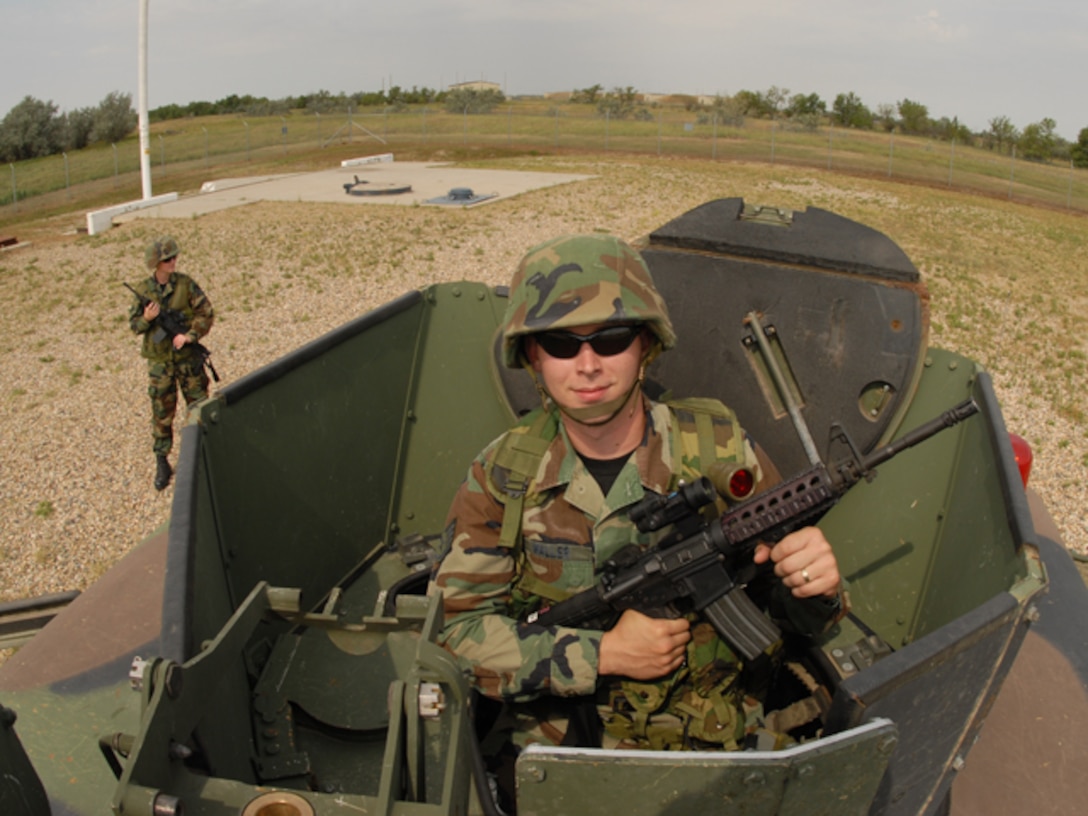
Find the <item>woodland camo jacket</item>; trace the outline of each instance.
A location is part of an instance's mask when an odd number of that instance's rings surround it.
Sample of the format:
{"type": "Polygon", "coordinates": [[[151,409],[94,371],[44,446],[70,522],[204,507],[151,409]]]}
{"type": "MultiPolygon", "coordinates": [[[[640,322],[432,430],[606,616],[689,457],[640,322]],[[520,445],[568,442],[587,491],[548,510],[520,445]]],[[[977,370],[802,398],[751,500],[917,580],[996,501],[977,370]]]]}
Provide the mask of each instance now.
{"type": "MultiPolygon", "coordinates": [[[[443,541],[444,557],[433,576],[431,590],[442,592],[446,619],[441,641],[459,660],[482,694],[512,703],[546,702],[545,698],[631,693],[633,682],[609,678],[599,685],[598,660],[601,631],[518,623],[546,597],[555,602],[594,585],[597,568],[630,542],[644,549],[654,544],[657,533],[641,533],[628,517],[628,509],[650,491],[665,495],[674,490],[680,479],[691,482],[701,474],[699,440],[692,414],[684,406],[697,403],[716,406],[713,420],[715,456],[725,461],[746,462],[757,474],[757,493],[779,481],[779,474],[742,431],[729,410],[713,400],[691,401],[668,405],[644,399],[647,432],[605,496],[573,448],[558,421],[525,498],[522,515],[520,550],[500,545],[507,474],[494,460],[509,434],[527,434],[541,412],[539,408],[490,445],[474,461],[451,506],[443,541]]],[[[805,632],[819,631],[828,616],[821,611],[816,617],[777,583],[785,625],[805,632]]],[[[711,639],[710,652],[726,655],[732,680],[740,673],[737,660],[706,623],[695,635],[691,648],[707,649],[707,630],[711,639]]],[[[549,734],[545,723],[543,738],[558,743],[566,721],[549,734]]]]}
{"type": "MultiPolygon", "coordinates": [[[[133,288],[142,296],[158,302],[162,307],[175,310],[185,318],[191,336],[197,341],[209,332],[214,321],[214,312],[210,301],[201,288],[193,279],[183,273],[173,272],[165,284],[160,286],[153,275],[139,281],[133,288]]],[[[132,331],[143,336],[141,355],[152,362],[164,362],[186,360],[192,358],[193,350],[188,344],[179,349],[174,349],[171,338],[155,331],[156,322],[149,324],[144,318],[140,302],[134,298],[129,311],[129,324],[132,331]]]]}

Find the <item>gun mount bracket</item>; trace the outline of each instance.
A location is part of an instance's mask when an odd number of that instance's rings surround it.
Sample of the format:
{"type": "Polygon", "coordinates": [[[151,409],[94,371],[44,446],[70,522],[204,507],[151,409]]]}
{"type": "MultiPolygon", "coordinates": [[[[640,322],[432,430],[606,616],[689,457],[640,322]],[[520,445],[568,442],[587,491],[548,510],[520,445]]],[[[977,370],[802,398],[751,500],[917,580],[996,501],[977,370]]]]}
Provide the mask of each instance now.
{"type": "Polygon", "coordinates": [[[748,352],[749,362],[769,405],[777,418],[788,413],[811,465],[819,464],[821,459],[801,411],[804,401],[798,381],[791,368],[777,329],[774,324],[754,310],[745,315],[744,324],[746,330],[742,336],[742,344],[748,352]]]}
{"type": "Polygon", "coordinates": [[[871,634],[860,638],[854,643],[844,647],[836,647],[830,650],[830,656],[837,670],[843,678],[851,676],[866,668],[870,667],[878,660],[891,654],[893,650],[885,641],[875,634],[871,634]]]}

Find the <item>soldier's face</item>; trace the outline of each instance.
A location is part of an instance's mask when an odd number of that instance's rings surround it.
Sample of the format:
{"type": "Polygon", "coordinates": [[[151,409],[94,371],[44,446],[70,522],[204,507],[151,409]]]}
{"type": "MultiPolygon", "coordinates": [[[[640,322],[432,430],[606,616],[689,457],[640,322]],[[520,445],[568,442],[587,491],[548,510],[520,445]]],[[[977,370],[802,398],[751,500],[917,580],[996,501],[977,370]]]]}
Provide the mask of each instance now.
{"type": "Polygon", "coordinates": [[[565,330],[550,343],[548,337],[529,336],[526,348],[531,365],[541,378],[548,393],[561,408],[579,411],[605,405],[629,393],[639,375],[640,364],[648,344],[644,331],[639,327],[632,327],[628,335],[611,336],[602,332],[613,332],[615,324],[594,324],[565,330]],[[597,334],[596,338],[580,343],[569,335],[588,337],[597,334]],[[625,343],[630,343],[616,353],[609,353],[625,343]],[[572,356],[566,356],[573,348],[578,348],[572,356]],[[548,353],[549,345],[554,353],[548,353]]]}
{"type": "Polygon", "coordinates": [[[171,258],[158,263],[156,270],[156,277],[164,284],[171,274],[176,270],[178,257],[176,255],[171,258]]]}

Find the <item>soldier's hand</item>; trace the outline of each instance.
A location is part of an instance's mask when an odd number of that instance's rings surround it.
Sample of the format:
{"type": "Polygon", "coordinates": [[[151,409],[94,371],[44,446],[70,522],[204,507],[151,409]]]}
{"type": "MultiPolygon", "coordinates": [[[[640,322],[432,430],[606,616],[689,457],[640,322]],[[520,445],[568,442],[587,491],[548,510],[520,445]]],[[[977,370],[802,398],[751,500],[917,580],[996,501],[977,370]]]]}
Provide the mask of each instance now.
{"type": "Polygon", "coordinates": [[[158,316],[160,312],[160,307],[158,303],[154,301],[150,301],[145,307],[143,311],[143,317],[145,321],[150,322],[158,316]]]}
{"type": "Polygon", "coordinates": [[[615,626],[603,634],[600,645],[598,671],[599,675],[621,675],[637,680],[651,680],[672,672],[682,664],[686,654],[686,644],[691,640],[690,623],[684,618],[667,619],[649,617],[633,609],[629,609],[624,612],[615,626]]]}
{"type": "Polygon", "coordinates": [[[179,334],[174,336],[173,340],[173,344],[174,348],[179,350],[185,345],[191,341],[187,334],[179,334]]]}
{"type": "Polygon", "coordinates": [[[819,596],[833,596],[838,592],[841,580],[835,556],[830,545],[819,528],[807,526],[788,535],[772,547],[762,544],[758,545],[753,560],[757,565],[771,560],[774,564],[774,573],[790,588],[793,595],[800,598],[811,598],[819,596]]]}

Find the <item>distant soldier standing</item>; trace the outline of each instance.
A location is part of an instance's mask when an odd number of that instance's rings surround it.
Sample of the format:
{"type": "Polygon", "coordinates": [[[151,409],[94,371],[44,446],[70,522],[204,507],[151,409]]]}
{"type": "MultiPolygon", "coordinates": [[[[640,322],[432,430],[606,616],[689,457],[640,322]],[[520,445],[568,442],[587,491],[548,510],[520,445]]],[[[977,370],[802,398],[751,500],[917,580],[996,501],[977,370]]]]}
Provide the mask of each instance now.
{"type": "Polygon", "coordinates": [[[132,331],[143,336],[141,355],[148,360],[149,382],[148,393],[151,398],[153,449],[157,461],[154,485],[159,492],[168,486],[173,473],[167,457],[172,447],[178,388],[188,405],[207,396],[209,380],[201,360],[191,346],[210,331],[215,317],[211,302],[192,278],[176,271],[179,247],[174,237],[164,236],[151,243],[145,250],[145,262],[152,275],[133,286],[138,295],[129,311],[129,321],[132,331]],[[172,337],[157,321],[164,307],[182,315],[187,330],[172,337]]]}

